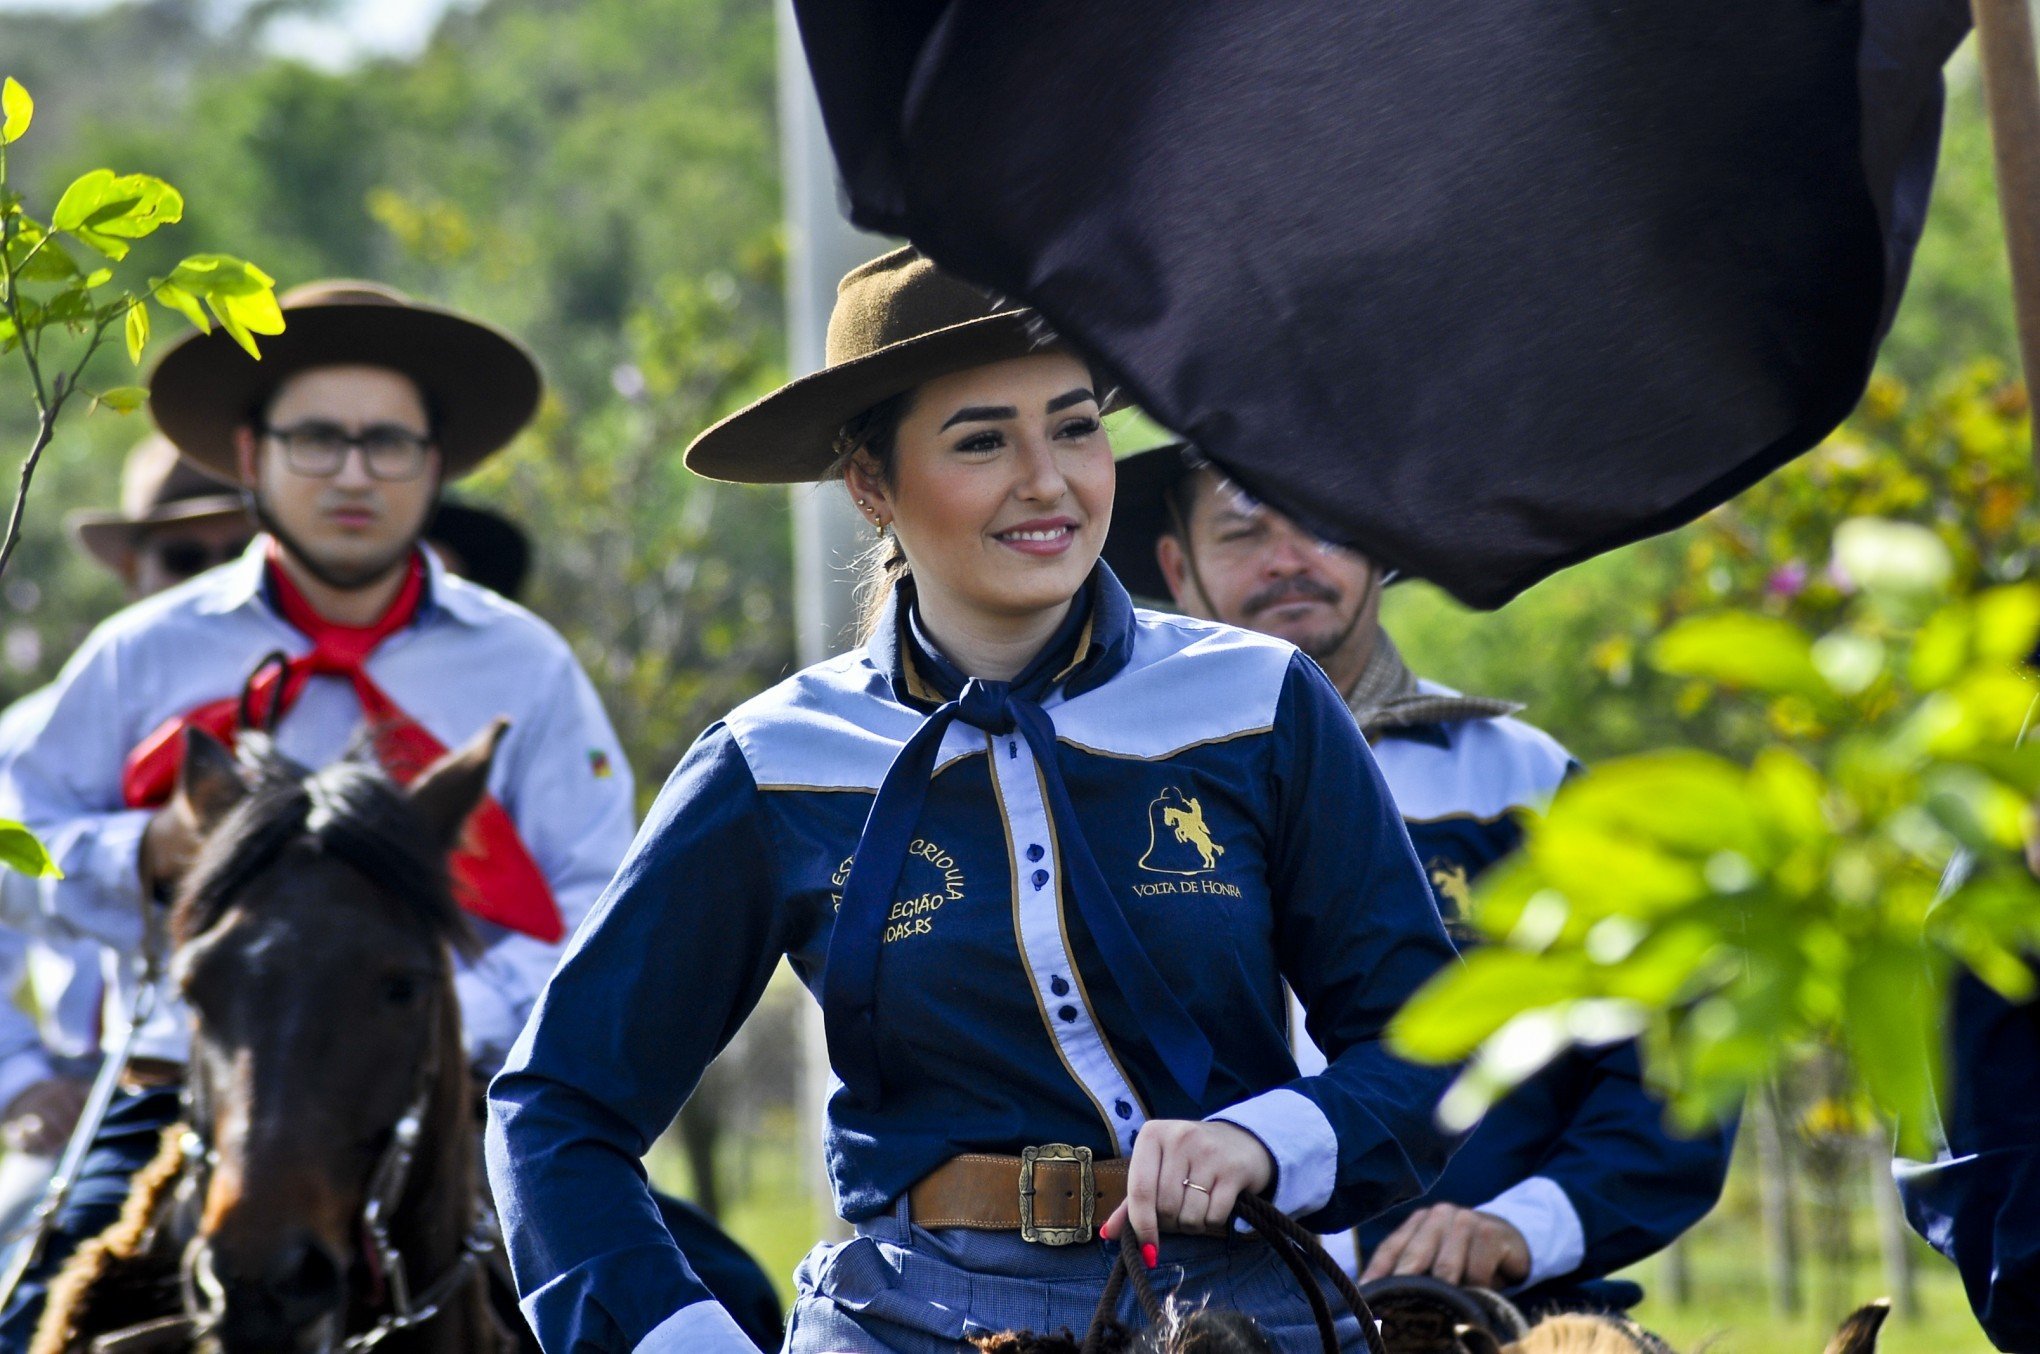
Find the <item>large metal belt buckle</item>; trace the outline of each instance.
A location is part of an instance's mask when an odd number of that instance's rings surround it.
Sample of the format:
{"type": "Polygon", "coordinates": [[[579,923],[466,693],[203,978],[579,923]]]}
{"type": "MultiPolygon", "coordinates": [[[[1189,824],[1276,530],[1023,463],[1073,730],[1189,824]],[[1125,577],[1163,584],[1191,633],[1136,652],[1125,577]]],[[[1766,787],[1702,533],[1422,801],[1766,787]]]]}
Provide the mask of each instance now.
{"type": "Polygon", "coordinates": [[[1027,1147],[1022,1150],[1018,1186],[1021,1237],[1024,1241],[1051,1246],[1060,1246],[1090,1241],[1093,1237],[1097,1195],[1091,1147],[1062,1144],[1048,1144],[1040,1147],[1027,1147]],[[1074,1162],[1078,1168],[1080,1225],[1073,1227],[1042,1227],[1035,1224],[1036,1178],[1037,1162],[1074,1162]]]}

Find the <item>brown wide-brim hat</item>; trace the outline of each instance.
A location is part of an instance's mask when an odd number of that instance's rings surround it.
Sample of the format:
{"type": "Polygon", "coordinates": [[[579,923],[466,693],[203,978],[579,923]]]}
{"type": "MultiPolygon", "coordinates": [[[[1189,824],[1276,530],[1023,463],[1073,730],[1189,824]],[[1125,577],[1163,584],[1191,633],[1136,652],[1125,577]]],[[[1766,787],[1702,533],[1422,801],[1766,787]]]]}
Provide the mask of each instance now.
{"type": "Polygon", "coordinates": [[[179,455],[175,446],[162,435],[153,435],[130,450],[123,469],[121,507],[116,510],[82,510],[69,513],[65,522],[77,544],[100,564],[119,573],[143,533],[158,527],[245,518],[245,509],[237,487],[202,470],[179,455]]]}
{"type": "Polygon", "coordinates": [[[402,293],[376,283],[330,279],[293,289],[280,298],[286,331],[261,340],[262,359],[252,359],[224,330],[192,335],[165,354],[150,380],[150,409],[158,427],[196,464],[238,483],[233,433],[256,419],[262,406],[287,377],[308,369],[340,365],[363,365],[395,370],[417,383],[431,408],[445,479],[458,478],[512,440],[534,416],[543,387],[537,361],[521,343],[502,331],[456,313],[417,304],[402,293]]]}
{"type": "Polygon", "coordinates": [[[835,436],[846,423],[881,402],[937,377],[1042,351],[1054,344],[1035,311],[997,298],[942,271],[910,245],[884,255],[851,271],[840,282],[826,337],[824,368],[795,380],[715,424],[696,438],[684,454],[687,468],[708,478],[741,483],[796,483],[821,480],[835,464],[835,436]]]}

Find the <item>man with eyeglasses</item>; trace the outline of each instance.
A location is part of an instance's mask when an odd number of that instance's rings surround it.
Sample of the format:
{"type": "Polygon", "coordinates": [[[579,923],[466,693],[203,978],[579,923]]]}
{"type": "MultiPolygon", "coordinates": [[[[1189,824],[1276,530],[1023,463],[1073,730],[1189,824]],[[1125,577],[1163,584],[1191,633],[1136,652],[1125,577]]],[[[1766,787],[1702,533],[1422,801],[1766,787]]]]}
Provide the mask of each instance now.
{"type": "MultiPolygon", "coordinates": [[[[0,817],[20,818],[39,834],[65,872],[61,925],[131,958],[139,953],[145,919],[169,898],[197,848],[196,829],[171,796],[187,727],[232,738],[244,688],[269,654],[285,656],[250,693],[283,754],[312,767],[338,759],[364,737],[396,778],[409,779],[439,749],[458,747],[500,715],[510,720],[485,799],[450,865],[485,948],[455,962],[467,1046],[480,1074],[498,1066],[572,932],[618,864],[634,830],[631,773],[593,689],[562,637],[527,611],[448,574],[420,543],[444,483],[473,469],[523,429],[540,400],[538,367],[517,341],[471,319],[422,306],[375,284],[329,281],[285,295],[286,329],[255,362],[223,331],[190,337],[167,354],[151,378],[151,408],[158,424],[197,467],[238,481],[262,534],[241,557],[103,623],[65,667],[43,719],[0,769],[0,817]]],[[[144,1030],[130,1091],[109,1116],[43,1261],[0,1322],[0,1352],[26,1349],[48,1280],[75,1246],[113,1221],[132,1173],[154,1155],[161,1130],[176,1119],[186,1040],[175,1013],[144,1030]]]]}

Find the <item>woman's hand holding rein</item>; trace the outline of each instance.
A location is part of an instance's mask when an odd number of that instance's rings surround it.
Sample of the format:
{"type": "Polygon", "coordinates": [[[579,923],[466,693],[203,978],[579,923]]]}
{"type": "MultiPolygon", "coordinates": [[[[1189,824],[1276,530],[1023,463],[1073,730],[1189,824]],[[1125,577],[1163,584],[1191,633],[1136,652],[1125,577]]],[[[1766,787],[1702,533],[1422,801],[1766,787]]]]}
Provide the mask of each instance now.
{"type": "Polygon", "coordinates": [[[1163,1232],[1216,1235],[1226,1231],[1237,1200],[1242,1193],[1263,1194],[1274,1184],[1275,1164],[1270,1153],[1252,1133],[1226,1122],[1155,1120],[1140,1128],[1129,1164],[1127,1199],[1100,1228],[1102,1238],[1115,1240],[1121,1227],[1131,1225],[1137,1237],[1144,1239],[1143,1252],[1152,1268],[1157,1262],[1157,1237],[1163,1232]]]}

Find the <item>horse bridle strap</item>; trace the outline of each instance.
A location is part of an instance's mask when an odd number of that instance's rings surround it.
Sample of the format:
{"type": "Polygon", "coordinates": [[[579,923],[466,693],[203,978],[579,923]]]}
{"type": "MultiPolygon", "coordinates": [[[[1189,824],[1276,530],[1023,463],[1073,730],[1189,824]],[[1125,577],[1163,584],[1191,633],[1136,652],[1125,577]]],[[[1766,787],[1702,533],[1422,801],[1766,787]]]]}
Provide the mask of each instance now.
{"type": "MultiPolygon", "coordinates": [[[[459,1257],[417,1295],[411,1292],[406,1258],[390,1234],[390,1223],[409,1184],[440,1064],[436,1052],[421,1065],[416,1093],[391,1130],[391,1139],[372,1172],[360,1219],[366,1252],[388,1294],[388,1310],[370,1329],[344,1340],[336,1349],[348,1354],[371,1350],[391,1336],[430,1322],[500,1242],[496,1221],[486,1204],[478,1202],[459,1257]]],[[[181,1274],[185,1315],[145,1324],[103,1338],[102,1342],[155,1339],[159,1328],[179,1330],[194,1338],[217,1322],[225,1297],[209,1268],[207,1247],[188,1246],[181,1274]]],[[[187,1084],[187,1107],[194,1126],[185,1131],[183,1146],[188,1187],[199,1189],[215,1162],[216,1154],[204,1145],[202,1106],[187,1084]]],[[[155,1347],[152,1343],[106,1344],[107,1354],[137,1353],[155,1347]]]]}

